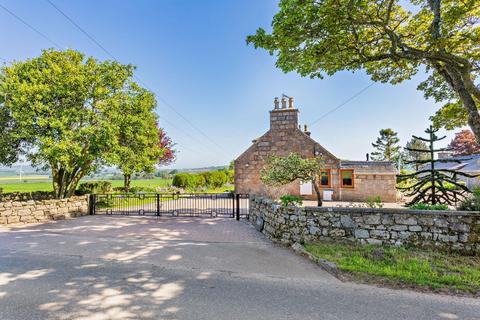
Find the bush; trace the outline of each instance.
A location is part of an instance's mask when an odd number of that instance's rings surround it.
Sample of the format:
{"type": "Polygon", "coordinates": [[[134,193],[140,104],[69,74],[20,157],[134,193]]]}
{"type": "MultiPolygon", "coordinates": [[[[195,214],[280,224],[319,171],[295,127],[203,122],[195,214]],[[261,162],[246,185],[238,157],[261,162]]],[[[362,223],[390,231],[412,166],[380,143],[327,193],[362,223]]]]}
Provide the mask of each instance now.
{"type": "Polygon", "coordinates": [[[381,200],[380,196],[378,196],[374,198],[373,197],[369,197],[366,199],[366,203],[369,208],[381,208],[383,207],[383,203],[381,200]]]}
{"type": "Polygon", "coordinates": [[[228,171],[206,171],[208,172],[197,173],[199,174],[187,173],[177,173],[174,177],[172,182],[172,186],[185,189],[193,189],[211,187],[217,188],[221,187],[231,180],[228,171]]]}
{"type": "Polygon", "coordinates": [[[112,191],[112,185],[110,181],[88,181],[90,182],[85,182],[80,184],[78,188],[76,193],[80,195],[91,194],[104,194],[108,193],[112,191]]]}
{"type": "Polygon", "coordinates": [[[474,187],[472,195],[462,201],[457,208],[458,210],[467,211],[480,211],[480,187],[474,187]]]}
{"type": "Polygon", "coordinates": [[[449,208],[447,205],[443,204],[437,204],[435,205],[423,203],[417,203],[410,206],[409,207],[410,209],[417,210],[449,210],[449,208]]]}
{"type": "Polygon", "coordinates": [[[300,197],[293,195],[284,195],[280,197],[280,201],[283,207],[284,206],[301,206],[303,203],[302,199],[300,197]]]}
{"type": "Polygon", "coordinates": [[[226,183],[228,179],[226,171],[211,171],[207,172],[201,173],[205,180],[205,185],[203,186],[214,187],[221,187],[226,183]]]}

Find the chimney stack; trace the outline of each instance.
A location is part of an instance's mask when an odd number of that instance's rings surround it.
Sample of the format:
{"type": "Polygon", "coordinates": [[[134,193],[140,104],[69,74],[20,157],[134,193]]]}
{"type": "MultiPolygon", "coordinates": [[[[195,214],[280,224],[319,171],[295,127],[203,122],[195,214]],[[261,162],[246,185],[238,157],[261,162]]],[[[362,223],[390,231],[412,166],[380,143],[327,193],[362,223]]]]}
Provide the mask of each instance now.
{"type": "Polygon", "coordinates": [[[302,128],[298,123],[298,116],[299,110],[294,108],[293,99],[292,97],[288,97],[288,108],[287,105],[287,97],[284,96],[280,99],[275,96],[274,103],[274,109],[270,111],[270,130],[280,130],[284,131],[297,130],[302,128]],[[281,99],[281,106],[278,105],[281,99]]]}
{"type": "Polygon", "coordinates": [[[289,109],[294,109],[294,99],[293,97],[289,97],[289,109]]]}

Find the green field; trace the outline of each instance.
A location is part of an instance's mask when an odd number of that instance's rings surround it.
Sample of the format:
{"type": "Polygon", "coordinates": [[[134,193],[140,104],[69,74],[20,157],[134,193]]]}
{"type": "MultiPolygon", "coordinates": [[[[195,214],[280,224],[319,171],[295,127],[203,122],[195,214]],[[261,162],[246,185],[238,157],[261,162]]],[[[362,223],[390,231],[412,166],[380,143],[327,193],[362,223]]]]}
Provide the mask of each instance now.
{"type": "Polygon", "coordinates": [[[5,182],[12,182],[19,181],[19,182],[27,180],[27,181],[32,180],[47,180],[50,178],[46,175],[33,175],[29,176],[22,176],[21,180],[19,176],[6,176],[0,177],[0,183],[5,182]]]}
{"type": "MultiPolygon", "coordinates": [[[[26,179],[21,179],[27,182],[12,182],[12,180],[6,180],[0,179],[0,188],[2,188],[4,193],[17,192],[23,192],[46,191],[52,191],[53,189],[51,180],[42,180],[40,181],[37,179],[30,180],[26,179]]],[[[155,179],[131,180],[131,186],[146,187],[165,187],[170,186],[172,180],[168,179],[162,179],[159,178],[155,179]]],[[[112,187],[123,187],[123,180],[107,180],[112,183],[112,187]]]]}
{"type": "MultiPolygon", "coordinates": [[[[20,192],[50,191],[53,191],[52,182],[48,179],[38,179],[36,176],[35,179],[21,179],[25,182],[17,182],[11,178],[0,178],[0,188],[3,189],[3,193],[20,192]]],[[[154,178],[156,179],[151,179],[131,180],[131,187],[166,187],[171,186],[172,180],[168,179],[154,178]]],[[[196,191],[203,192],[216,193],[232,191],[234,186],[223,186],[225,187],[211,188],[203,190],[186,190],[190,192],[196,191]]],[[[123,180],[104,180],[112,182],[112,187],[123,187],[123,180]]],[[[96,179],[94,180],[85,180],[81,182],[103,180],[101,179],[96,179]]]]}

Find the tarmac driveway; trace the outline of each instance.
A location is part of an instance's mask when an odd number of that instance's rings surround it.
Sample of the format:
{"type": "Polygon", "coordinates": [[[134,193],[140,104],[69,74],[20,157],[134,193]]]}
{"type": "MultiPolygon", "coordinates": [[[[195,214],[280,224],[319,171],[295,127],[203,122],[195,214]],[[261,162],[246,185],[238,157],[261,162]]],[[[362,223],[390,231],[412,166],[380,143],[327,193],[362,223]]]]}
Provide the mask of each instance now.
{"type": "Polygon", "coordinates": [[[417,293],[405,290],[393,290],[341,282],[310,262],[294,254],[288,249],[274,245],[245,222],[238,222],[233,219],[88,216],[71,220],[10,228],[0,227],[0,319],[415,319],[480,319],[480,302],[474,299],[417,293]]]}

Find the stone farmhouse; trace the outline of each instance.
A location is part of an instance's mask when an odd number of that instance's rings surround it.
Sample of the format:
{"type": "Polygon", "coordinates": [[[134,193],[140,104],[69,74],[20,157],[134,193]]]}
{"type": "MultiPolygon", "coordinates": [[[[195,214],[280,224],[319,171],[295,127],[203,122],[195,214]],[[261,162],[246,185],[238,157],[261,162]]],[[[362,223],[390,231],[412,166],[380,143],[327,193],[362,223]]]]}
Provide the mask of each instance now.
{"type": "Polygon", "coordinates": [[[305,199],[316,199],[311,183],[302,183],[296,181],[279,188],[268,187],[262,183],[259,173],[269,155],[285,156],[292,152],[298,153],[304,157],[322,156],[326,167],[318,173],[320,177],[320,184],[323,200],[344,201],[364,201],[371,197],[380,197],[383,202],[393,202],[397,201],[396,180],[397,172],[393,162],[363,161],[353,161],[339,159],[311,138],[306,126],[303,131],[298,123],[299,111],[294,105],[293,98],[289,97],[287,106],[287,99],[283,96],[280,107],[278,97],[274,101],[274,109],[270,111],[270,129],[263,135],[257,139],[253,140],[253,144],[235,160],[235,192],[276,197],[285,194],[298,195],[305,199]]]}

